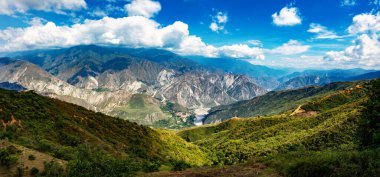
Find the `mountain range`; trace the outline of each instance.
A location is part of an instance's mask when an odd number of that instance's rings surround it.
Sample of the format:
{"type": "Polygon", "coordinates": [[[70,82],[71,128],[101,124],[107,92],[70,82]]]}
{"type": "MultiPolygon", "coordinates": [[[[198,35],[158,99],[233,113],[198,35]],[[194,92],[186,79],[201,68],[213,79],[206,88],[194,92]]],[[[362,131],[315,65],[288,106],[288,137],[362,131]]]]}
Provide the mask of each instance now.
{"type": "MultiPolygon", "coordinates": [[[[253,102],[261,96],[272,90],[279,90],[295,89],[310,86],[321,86],[333,82],[375,78],[379,76],[377,71],[360,69],[338,70],[307,70],[300,72],[293,72],[289,69],[275,69],[264,66],[254,65],[246,61],[226,58],[183,57],[165,50],[145,48],[134,49],[121,47],[109,47],[93,45],[84,45],[68,48],[22,52],[14,53],[4,58],[0,58],[0,78],[1,88],[5,88],[17,90],[33,90],[40,94],[79,105],[89,109],[154,127],[177,128],[192,126],[194,117],[200,122],[211,108],[210,118],[221,107],[239,105],[245,102],[253,102]],[[171,105],[176,105],[174,110],[171,105]]],[[[225,119],[218,117],[219,121],[225,119]]],[[[209,123],[209,118],[204,121],[209,123]]]]}
{"type": "Polygon", "coordinates": [[[91,45],[89,46],[80,46],[64,49],[31,52],[10,58],[1,58],[0,82],[17,83],[30,90],[34,90],[41,94],[46,95],[83,106],[89,109],[103,112],[107,114],[133,120],[146,125],[150,125],[162,119],[167,119],[171,116],[159,109],[168,102],[173,102],[188,109],[208,108],[219,105],[232,103],[241,100],[249,99],[267,92],[264,88],[258,86],[252,78],[242,75],[209,71],[192,61],[166,51],[151,49],[132,49],[103,47],[91,45]],[[147,105],[152,105],[156,107],[155,111],[149,111],[137,117],[130,117],[137,115],[129,112],[128,103],[133,99],[135,94],[143,94],[147,97],[152,97],[147,105]]]}

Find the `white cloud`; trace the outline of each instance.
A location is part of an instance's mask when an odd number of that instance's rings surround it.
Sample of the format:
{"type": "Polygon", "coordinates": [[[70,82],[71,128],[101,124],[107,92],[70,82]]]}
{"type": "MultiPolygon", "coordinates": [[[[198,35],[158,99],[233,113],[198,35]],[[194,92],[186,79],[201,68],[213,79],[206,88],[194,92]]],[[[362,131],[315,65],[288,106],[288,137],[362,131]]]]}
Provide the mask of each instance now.
{"type": "Polygon", "coordinates": [[[313,55],[302,55],[300,56],[284,57],[280,57],[272,58],[268,57],[268,59],[264,60],[249,60],[250,63],[257,65],[263,65],[271,67],[277,67],[281,68],[285,67],[289,68],[306,69],[316,69],[314,68],[323,69],[332,69],[337,67],[333,65],[326,65],[326,64],[323,59],[323,56],[313,55]]]}
{"type": "Polygon", "coordinates": [[[212,22],[209,27],[211,30],[217,33],[221,32],[219,31],[223,31],[225,30],[225,26],[228,21],[228,17],[226,13],[219,12],[214,16],[212,18],[212,22]]]}
{"type": "Polygon", "coordinates": [[[342,36],[338,36],[335,32],[328,30],[325,26],[319,25],[321,24],[312,23],[309,28],[308,31],[308,32],[317,34],[316,35],[315,39],[335,39],[342,38],[342,36]]]}
{"type": "Polygon", "coordinates": [[[380,36],[376,34],[369,35],[367,34],[361,34],[355,41],[354,45],[348,47],[343,51],[331,51],[327,53],[326,54],[325,59],[328,61],[338,61],[345,65],[350,64],[354,64],[366,67],[380,68],[380,44],[379,40],[380,36]]]}
{"type": "Polygon", "coordinates": [[[219,31],[219,27],[217,23],[213,22],[212,22],[209,27],[212,31],[217,32],[219,31]]]}
{"type": "Polygon", "coordinates": [[[105,11],[101,9],[98,7],[92,10],[92,11],[88,13],[90,16],[97,17],[104,17],[108,15],[107,11],[105,11]]]}
{"type": "Polygon", "coordinates": [[[124,7],[129,16],[143,16],[149,18],[150,18],[157,14],[161,9],[161,5],[159,2],[150,0],[132,0],[132,2],[128,4],[127,3],[124,7]]]}
{"type": "Polygon", "coordinates": [[[261,59],[265,59],[265,57],[261,48],[253,47],[249,47],[248,45],[240,44],[237,44],[233,45],[223,46],[217,49],[218,53],[221,56],[223,56],[235,58],[248,58],[261,59]]]}
{"type": "Polygon", "coordinates": [[[262,47],[263,45],[261,41],[259,40],[250,40],[249,39],[248,44],[255,46],[262,47]]]}
{"type": "Polygon", "coordinates": [[[302,23],[301,17],[298,15],[300,14],[298,10],[298,8],[293,7],[287,8],[289,7],[285,7],[281,9],[280,12],[277,12],[272,15],[273,23],[278,26],[292,26],[297,25],[302,23]]]}
{"type": "Polygon", "coordinates": [[[347,29],[351,35],[357,35],[357,37],[354,41],[353,44],[342,51],[331,51],[326,53],[325,60],[330,61],[339,62],[343,65],[353,65],[357,67],[360,66],[368,68],[380,68],[380,40],[380,24],[379,26],[380,19],[380,14],[378,13],[376,14],[364,14],[356,15],[353,19],[353,24],[347,29]]]}
{"type": "Polygon", "coordinates": [[[353,17],[353,24],[348,28],[348,32],[351,34],[355,35],[356,34],[370,32],[376,32],[380,31],[380,13],[376,13],[378,14],[363,14],[357,15],[353,17]]]}
{"type": "Polygon", "coordinates": [[[268,50],[268,53],[276,54],[287,55],[291,55],[298,54],[306,52],[310,49],[310,46],[308,45],[303,45],[299,42],[296,40],[291,40],[281,46],[278,47],[270,50],[268,50]]]}
{"type": "Polygon", "coordinates": [[[183,41],[178,49],[174,49],[173,51],[183,55],[200,55],[210,57],[229,57],[233,58],[252,59],[265,59],[264,52],[263,54],[263,49],[256,47],[249,47],[248,45],[240,44],[227,45],[219,47],[216,47],[212,45],[207,45],[203,42],[202,42],[201,38],[194,36],[189,36],[183,41]]]}
{"type": "Polygon", "coordinates": [[[341,2],[341,6],[355,6],[356,4],[356,0],[342,0],[341,2]]]}
{"type": "Polygon", "coordinates": [[[50,48],[53,47],[65,47],[84,44],[96,44],[121,45],[129,47],[147,47],[164,48],[183,55],[201,55],[211,57],[219,57],[221,56],[239,58],[264,59],[262,49],[255,47],[250,47],[246,45],[239,44],[216,47],[212,45],[205,44],[202,39],[189,33],[188,25],[179,21],[167,26],[163,26],[155,21],[151,19],[141,16],[129,16],[131,17],[115,18],[105,17],[99,20],[85,20],[83,23],[70,26],[58,26],[52,22],[48,22],[44,24],[40,22],[25,28],[9,28],[4,30],[0,30],[0,43],[2,46],[0,52],[7,52],[25,50],[50,48]]]}
{"type": "Polygon", "coordinates": [[[36,0],[1,0],[0,3],[0,14],[11,15],[12,15],[16,13],[24,13],[31,9],[35,10],[60,13],[64,13],[65,10],[79,10],[87,7],[85,0],[44,0],[40,1],[36,0]]]}

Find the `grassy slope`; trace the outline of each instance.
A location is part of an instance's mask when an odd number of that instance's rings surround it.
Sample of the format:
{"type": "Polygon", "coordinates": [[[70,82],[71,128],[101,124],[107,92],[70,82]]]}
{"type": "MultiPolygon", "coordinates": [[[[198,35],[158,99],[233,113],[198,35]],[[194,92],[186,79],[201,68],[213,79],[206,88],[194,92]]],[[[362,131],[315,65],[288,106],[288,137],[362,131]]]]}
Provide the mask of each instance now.
{"type": "Polygon", "coordinates": [[[14,91],[10,91],[0,90],[0,119],[7,121],[12,113],[16,119],[22,121],[20,126],[16,124],[7,128],[7,130],[0,129],[0,134],[2,138],[8,138],[12,142],[53,155],[58,158],[68,160],[75,159],[81,146],[99,149],[117,158],[132,159],[148,161],[156,161],[169,162],[182,161],[188,164],[196,166],[210,164],[205,154],[196,146],[185,141],[173,134],[166,131],[156,130],[130,122],[90,111],[78,106],[53,99],[40,96],[32,92],[28,92],[18,93],[14,91]],[[191,159],[187,154],[193,154],[191,159]]]}
{"type": "Polygon", "coordinates": [[[271,92],[259,97],[246,101],[237,102],[237,103],[229,105],[217,107],[210,110],[210,114],[205,118],[205,123],[217,122],[227,120],[233,117],[253,117],[258,116],[279,114],[289,110],[294,109],[300,105],[309,101],[319,99],[319,98],[332,93],[339,90],[342,90],[348,87],[355,85],[357,83],[345,82],[339,82],[326,85],[322,87],[308,87],[300,89],[292,90],[281,91],[271,92]]]}
{"type": "Polygon", "coordinates": [[[128,120],[135,122],[139,124],[147,125],[151,125],[155,122],[165,119],[170,119],[171,115],[163,112],[160,107],[161,107],[161,103],[153,98],[147,95],[141,94],[134,94],[129,100],[127,105],[115,108],[110,114],[128,120]]]}
{"type": "Polygon", "coordinates": [[[62,160],[55,158],[48,154],[39,152],[35,150],[31,149],[15,144],[3,141],[0,141],[1,145],[2,143],[2,148],[13,147],[19,152],[15,155],[18,157],[17,165],[12,166],[9,168],[4,167],[0,167],[0,176],[13,176],[18,173],[16,172],[18,167],[22,167],[23,171],[23,176],[33,176],[29,174],[31,170],[33,168],[39,169],[37,170],[41,172],[44,170],[44,163],[54,161],[58,163],[63,166],[67,166],[67,161],[62,160]],[[29,156],[33,155],[34,159],[30,159],[29,156]]]}
{"type": "Polygon", "coordinates": [[[215,176],[273,176],[375,176],[380,173],[379,149],[360,151],[358,131],[362,117],[363,103],[367,101],[366,88],[356,87],[356,83],[350,88],[345,90],[332,93],[310,100],[299,108],[305,112],[291,115],[292,111],[277,115],[243,119],[236,118],[217,124],[185,129],[176,133],[166,130],[155,130],[129,122],[89,111],[77,106],[52,99],[39,96],[31,92],[21,93],[0,90],[0,119],[9,120],[10,111],[17,120],[22,120],[21,126],[10,127],[6,132],[1,131],[1,136],[10,138],[12,142],[48,153],[59,158],[69,160],[73,159],[83,145],[99,148],[116,157],[137,160],[145,160],[153,162],[158,160],[169,164],[173,162],[184,162],[193,166],[200,166],[209,164],[222,165],[235,165],[222,167],[207,167],[191,169],[180,172],[162,172],[150,174],[142,173],[141,176],[198,176],[202,175],[215,176]],[[309,112],[317,112],[317,114],[306,114],[309,112]]]}
{"type": "Polygon", "coordinates": [[[339,148],[343,146],[355,147],[357,143],[357,138],[355,138],[360,117],[361,105],[365,99],[365,94],[364,89],[357,88],[352,91],[345,91],[331,94],[328,99],[323,99],[313,102],[307,104],[301,107],[307,107],[311,111],[319,111],[317,115],[305,117],[297,115],[292,116],[286,114],[257,118],[249,118],[243,119],[235,118],[215,125],[189,129],[182,131],[178,133],[181,137],[202,147],[207,151],[209,151],[215,164],[233,164],[246,161],[251,158],[283,153],[291,151],[306,150],[319,150],[339,148]],[[316,104],[325,106],[323,108],[309,105],[318,105],[316,104]]]}
{"type": "Polygon", "coordinates": [[[255,176],[289,176],[306,177],[336,176],[349,177],[364,176],[373,177],[380,176],[380,149],[361,149],[360,137],[359,133],[363,116],[364,104],[368,98],[366,89],[359,87],[354,87],[342,91],[334,92],[304,104],[299,108],[299,113],[291,115],[292,111],[279,115],[243,119],[235,118],[221,123],[186,129],[177,133],[188,141],[198,145],[209,154],[214,163],[218,165],[235,164],[231,166],[189,169],[181,172],[159,172],[145,176],[255,176]],[[317,114],[306,114],[311,112],[317,112],[317,114]]]}

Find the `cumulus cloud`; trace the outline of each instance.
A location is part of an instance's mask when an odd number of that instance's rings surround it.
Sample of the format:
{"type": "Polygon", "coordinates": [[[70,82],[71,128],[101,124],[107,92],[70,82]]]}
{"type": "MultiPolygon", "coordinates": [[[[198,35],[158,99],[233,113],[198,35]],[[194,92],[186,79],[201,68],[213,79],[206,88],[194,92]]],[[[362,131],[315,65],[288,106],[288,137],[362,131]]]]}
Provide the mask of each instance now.
{"type": "Polygon", "coordinates": [[[287,55],[291,55],[298,54],[306,52],[310,49],[310,46],[308,45],[303,45],[299,42],[296,40],[291,40],[286,43],[276,48],[269,50],[268,49],[268,53],[276,54],[287,55]]]}
{"type": "Polygon", "coordinates": [[[131,16],[143,16],[149,18],[150,18],[157,14],[161,9],[161,5],[159,2],[150,0],[134,0],[130,3],[125,5],[124,8],[130,17],[131,16]]]}
{"type": "Polygon", "coordinates": [[[211,30],[218,33],[218,32],[223,31],[225,30],[225,26],[228,21],[228,17],[226,13],[219,12],[214,16],[212,18],[212,22],[209,27],[211,30]]]}
{"type": "Polygon", "coordinates": [[[335,32],[328,30],[327,27],[320,25],[321,24],[312,23],[309,28],[308,31],[308,32],[316,34],[316,39],[335,39],[342,38],[342,36],[338,36],[335,32]]]}
{"type": "Polygon", "coordinates": [[[349,33],[353,35],[357,35],[357,37],[354,41],[353,44],[342,51],[331,51],[326,53],[325,60],[330,61],[336,61],[342,64],[347,65],[352,65],[354,64],[369,68],[380,68],[380,58],[379,60],[380,52],[380,34],[379,36],[380,28],[379,24],[380,20],[380,14],[379,13],[375,14],[362,14],[354,16],[352,25],[348,29],[349,33]]]}
{"type": "Polygon", "coordinates": [[[363,14],[357,15],[353,17],[353,21],[352,25],[348,28],[348,32],[353,35],[363,33],[372,32],[376,32],[380,31],[380,13],[374,14],[365,14],[367,13],[363,14]]]}
{"type": "Polygon", "coordinates": [[[339,61],[345,64],[350,64],[354,63],[367,67],[380,67],[380,44],[379,40],[380,36],[377,34],[367,35],[369,34],[362,34],[355,40],[355,44],[346,48],[344,51],[331,51],[327,53],[325,59],[329,61],[339,61]]]}
{"type": "MultiPolygon", "coordinates": [[[[0,52],[9,52],[38,49],[42,49],[60,47],[68,47],[78,45],[94,44],[117,45],[136,48],[141,47],[150,47],[166,49],[182,55],[198,55],[210,57],[226,57],[250,59],[265,59],[263,49],[255,46],[252,47],[245,44],[236,44],[220,46],[215,46],[204,43],[200,37],[190,34],[187,24],[180,21],[175,22],[170,25],[164,26],[151,18],[161,10],[161,6],[159,2],[150,0],[132,0],[129,4],[125,5],[125,9],[128,13],[129,17],[117,18],[107,17],[107,10],[95,9],[91,16],[106,16],[102,18],[95,20],[82,20],[77,22],[73,25],[58,25],[53,22],[38,18],[34,18],[27,22],[31,26],[27,27],[13,28],[11,27],[0,31],[0,52]]],[[[219,12],[212,18],[217,25],[217,31],[224,30],[224,26],[227,22],[228,18],[226,14],[219,12]]],[[[65,0],[60,2],[71,2],[75,0],[65,0]]],[[[49,1],[45,1],[41,4],[48,2],[49,1]]]]}
{"type": "Polygon", "coordinates": [[[16,13],[24,13],[28,11],[29,10],[35,10],[53,12],[60,13],[64,13],[65,10],[79,10],[87,7],[85,0],[44,0],[40,1],[36,0],[1,0],[0,3],[0,14],[11,15],[12,15],[16,13]]]}
{"type": "Polygon", "coordinates": [[[218,51],[218,55],[223,56],[235,58],[248,58],[261,59],[265,59],[265,57],[261,48],[253,47],[249,47],[248,45],[240,44],[236,44],[234,45],[230,45],[219,47],[217,51],[218,51]]]}
{"type": "Polygon", "coordinates": [[[285,7],[281,9],[280,12],[277,12],[272,15],[273,23],[278,26],[292,26],[297,25],[302,23],[302,22],[298,8],[294,7],[285,7]]]}
{"type": "Polygon", "coordinates": [[[48,22],[44,24],[40,21],[39,23],[31,23],[34,25],[24,28],[9,28],[4,30],[0,30],[0,43],[2,46],[0,52],[7,52],[24,50],[39,49],[55,47],[65,47],[84,44],[97,44],[120,45],[131,47],[149,47],[164,48],[183,55],[201,55],[211,57],[218,57],[223,56],[237,58],[251,58],[264,59],[262,49],[241,44],[229,45],[217,47],[212,45],[205,44],[202,39],[189,33],[188,25],[179,21],[167,26],[163,26],[155,21],[151,19],[141,16],[129,16],[131,17],[115,18],[105,17],[98,20],[85,20],[83,23],[70,26],[59,26],[52,22],[48,22]]]}

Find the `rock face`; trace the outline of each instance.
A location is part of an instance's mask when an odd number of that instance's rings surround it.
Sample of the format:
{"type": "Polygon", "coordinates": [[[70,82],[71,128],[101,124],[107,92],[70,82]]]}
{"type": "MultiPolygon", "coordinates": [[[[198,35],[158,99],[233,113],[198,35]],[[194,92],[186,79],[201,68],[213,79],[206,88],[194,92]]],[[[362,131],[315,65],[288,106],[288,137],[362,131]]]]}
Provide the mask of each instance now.
{"type": "Polygon", "coordinates": [[[299,76],[291,79],[282,84],[275,89],[278,90],[284,90],[295,89],[304,87],[309,86],[321,86],[330,83],[334,81],[334,79],[326,76],[310,75],[312,76],[299,76]]]}
{"type": "Polygon", "coordinates": [[[255,84],[253,80],[245,76],[242,76],[230,74],[223,74],[223,75],[204,72],[206,73],[187,73],[178,77],[172,78],[172,81],[165,84],[160,88],[158,92],[163,99],[174,100],[181,105],[193,109],[201,107],[212,107],[232,103],[241,100],[246,100],[265,93],[265,90],[255,84]]]}
{"type": "MultiPolygon", "coordinates": [[[[151,49],[136,49],[114,48],[94,46],[78,46],[66,49],[32,52],[26,55],[20,55],[13,59],[5,58],[0,59],[0,82],[6,82],[17,83],[28,89],[66,101],[83,106],[90,109],[130,119],[130,108],[127,104],[136,97],[132,95],[141,94],[161,101],[148,101],[149,99],[142,99],[155,105],[151,110],[156,110],[143,115],[137,114],[144,120],[139,123],[148,124],[171,116],[157,109],[166,101],[173,102],[190,109],[196,109],[202,107],[210,107],[232,103],[241,100],[246,100],[266,93],[266,90],[257,85],[255,80],[242,75],[237,75],[207,70],[194,62],[166,51],[151,49]]],[[[139,122],[135,117],[134,121],[139,122]]]]}

